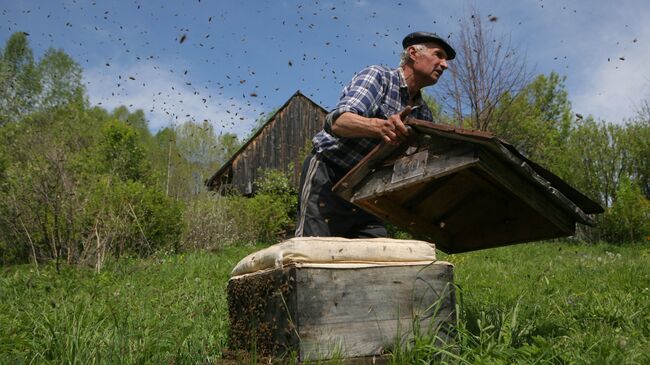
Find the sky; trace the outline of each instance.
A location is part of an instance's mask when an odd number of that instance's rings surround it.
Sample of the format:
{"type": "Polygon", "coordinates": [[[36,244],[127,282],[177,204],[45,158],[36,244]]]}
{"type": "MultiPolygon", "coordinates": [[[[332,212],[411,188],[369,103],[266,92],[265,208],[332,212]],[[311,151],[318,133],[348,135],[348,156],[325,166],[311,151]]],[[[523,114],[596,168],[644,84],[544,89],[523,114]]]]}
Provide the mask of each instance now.
{"type": "Polygon", "coordinates": [[[298,90],[328,110],[336,104],[342,88],[357,71],[370,64],[398,65],[402,37],[413,31],[430,31],[451,39],[460,31],[459,21],[475,10],[496,33],[509,38],[533,75],[555,72],[566,77],[565,83],[574,112],[615,123],[621,123],[634,116],[642,101],[650,99],[650,68],[645,61],[650,58],[650,2],[643,0],[616,1],[484,0],[479,2],[424,0],[371,1],[367,0],[321,1],[248,1],[68,0],[62,1],[0,0],[0,40],[2,47],[15,31],[26,31],[37,61],[48,48],[62,49],[81,65],[89,103],[111,109],[121,105],[145,111],[152,132],[190,120],[211,122],[219,133],[232,132],[244,137],[260,116],[282,105],[298,90]]]}

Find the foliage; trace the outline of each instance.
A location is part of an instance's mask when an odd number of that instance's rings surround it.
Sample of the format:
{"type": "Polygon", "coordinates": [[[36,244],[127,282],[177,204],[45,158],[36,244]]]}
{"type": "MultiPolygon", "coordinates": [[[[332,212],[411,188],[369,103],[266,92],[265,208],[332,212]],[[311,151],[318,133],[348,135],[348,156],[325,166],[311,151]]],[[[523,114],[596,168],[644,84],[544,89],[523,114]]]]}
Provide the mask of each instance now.
{"type": "Polygon", "coordinates": [[[297,204],[297,194],[295,190],[290,184],[287,175],[279,171],[267,170],[256,183],[257,191],[256,195],[249,198],[234,194],[226,196],[204,193],[188,203],[184,218],[187,227],[182,240],[182,248],[187,249],[203,249],[216,250],[228,245],[259,242],[274,243],[281,237],[286,236],[293,226],[297,204]]]}
{"type": "Polygon", "coordinates": [[[82,83],[81,67],[62,50],[48,49],[38,63],[34,60],[32,51],[25,32],[16,32],[8,40],[0,58],[0,126],[8,122],[16,122],[32,113],[42,111],[72,103],[84,104],[84,89],[82,83]]]}
{"type": "Polygon", "coordinates": [[[62,50],[55,50],[50,48],[45,53],[38,65],[38,70],[40,74],[41,93],[39,96],[39,109],[46,110],[62,106],[72,102],[82,104],[84,96],[84,89],[82,85],[82,69],[73,59],[62,50]]]}
{"type": "Polygon", "coordinates": [[[98,172],[117,176],[120,179],[125,181],[129,180],[136,181],[144,179],[149,168],[147,161],[145,158],[145,152],[140,142],[139,134],[136,129],[122,122],[114,120],[111,120],[103,126],[98,146],[96,166],[98,172]]]}
{"type": "Polygon", "coordinates": [[[647,198],[650,199],[650,106],[649,101],[645,101],[638,111],[637,116],[626,124],[626,131],[628,140],[626,144],[628,156],[631,168],[630,175],[638,184],[647,198]]]}
{"type": "Polygon", "coordinates": [[[173,128],[165,128],[159,131],[154,138],[149,159],[153,163],[154,169],[160,177],[160,184],[168,195],[180,200],[189,201],[206,191],[205,181],[225,163],[239,148],[241,143],[235,134],[229,133],[217,135],[213,125],[205,121],[201,124],[189,121],[173,128]]]}
{"type": "Polygon", "coordinates": [[[73,364],[114,363],[118,364],[167,363],[183,364],[198,363],[212,364],[218,363],[226,343],[227,329],[227,315],[225,287],[233,262],[253,248],[231,247],[217,255],[194,254],[188,255],[157,255],[145,260],[110,260],[101,274],[84,268],[64,266],[57,274],[53,265],[44,265],[37,271],[30,266],[16,267],[0,274],[0,351],[0,363],[66,363],[73,364]]]}
{"type": "MultiPolygon", "coordinates": [[[[649,363],[647,348],[650,344],[649,246],[647,242],[634,246],[586,245],[556,242],[528,244],[439,257],[454,264],[458,303],[458,336],[455,344],[439,347],[424,330],[405,350],[392,350],[393,364],[457,363],[462,364],[562,363],[649,363]]],[[[0,363],[223,363],[228,330],[225,286],[232,268],[243,256],[263,248],[259,246],[235,246],[225,248],[217,254],[196,253],[169,255],[158,254],[146,259],[109,261],[102,273],[64,266],[58,275],[52,265],[44,265],[38,270],[26,265],[7,268],[0,275],[0,363]]]]}
{"type": "Polygon", "coordinates": [[[88,182],[88,188],[82,191],[88,197],[84,225],[93,229],[87,234],[88,240],[84,251],[83,260],[91,260],[98,268],[102,265],[98,260],[111,253],[117,257],[125,255],[147,256],[162,249],[176,250],[182,227],[182,209],[180,204],[167,197],[160,190],[137,181],[123,181],[115,179],[111,175],[97,176],[96,182],[88,182]]]}
{"type": "Polygon", "coordinates": [[[49,259],[92,264],[99,270],[106,256],[128,254],[146,255],[162,247],[173,247],[179,241],[181,212],[179,204],[165,197],[161,190],[147,184],[148,168],[138,134],[132,127],[112,119],[98,121],[80,105],[70,104],[41,114],[34,114],[18,123],[5,126],[0,134],[7,149],[13,151],[0,192],[0,207],[4,212],[0,225],[4,239],[0,246],[3,262],[24,261],[30,259],[35,262],[49,259]],[[98,135],[93,135],[97,129],[101,131],[98,135]]]}
{"type": "Polygon", "coordinates": [[[32,51],[29,46],[26,33],[22,32],[15,32],[7,41],[0,60],[0,125],[10,121],[14,121],[28,114],[33,111],[36,104],[37,96],[41,91],[41,86],[39,80],[40,77],[38,68],[34,61],[32,51]]]}
{"type": "Polygon", "coordinates": [[[632,243],[644,240],[650,240],[650,200],[643,195],[639,187],[628,179],[624,178],[618,185],[616,195],[616,199],[610,208],[606,211],[601,220],[601,238],[608,242],[632,243]]]}
{"type": "Polygon", "coordinates": [[[442,124],[453,125],[454,121],[443,112],[443,107],[437,100],[434,96],[423,92],[422,95],[424,101],[431,111],[432,112],[433,122],[437,124],[442,124]]]}
{"type": "Polygon", "coordinates": [[[514,96],[508,93],[503,96],[502,101],[499,105],[501,120],[490,127],[492,132],[516,146],[519,151],[534,161],[547,165],[552,165],[556,163],[555,158],[561,151],[568,137],[572,119],[571,107],[564,84],[564,78],[553,72],[549,75],[539,75],[518,94],[514,96]]]}

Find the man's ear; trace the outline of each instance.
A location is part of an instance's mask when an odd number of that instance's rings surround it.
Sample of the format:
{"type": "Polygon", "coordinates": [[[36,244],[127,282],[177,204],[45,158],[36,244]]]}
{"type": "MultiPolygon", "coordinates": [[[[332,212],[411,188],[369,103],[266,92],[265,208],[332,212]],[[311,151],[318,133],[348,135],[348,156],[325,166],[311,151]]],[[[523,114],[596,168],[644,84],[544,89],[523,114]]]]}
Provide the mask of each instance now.
{"type": "Polygon", "coordinates": [[[408,54],[409,54],[409,58],[414,62],[415,62],[417,51],[418,53],[417,49],[413,46],[409,46],[407,50],[408,54]]]}

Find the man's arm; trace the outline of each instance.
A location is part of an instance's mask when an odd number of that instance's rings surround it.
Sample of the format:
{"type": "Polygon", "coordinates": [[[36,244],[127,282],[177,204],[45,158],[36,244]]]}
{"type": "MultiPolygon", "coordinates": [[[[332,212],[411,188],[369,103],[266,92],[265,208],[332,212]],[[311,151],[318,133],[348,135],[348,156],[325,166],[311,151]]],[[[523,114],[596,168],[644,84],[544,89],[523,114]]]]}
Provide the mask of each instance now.
{"type": "Polygon", "coordinates": [[[407,106],[403,111],[398,114],[391,115],[388,119],[372,118],[365,117],[351,112],[346,112],[340,115],[332,124],[332,132],[337,136],[349,138],[359,138],[363,137],[378,138],[382,139],[385,143],[398,144],[408,136],[408,131],[403,122],[411,111],[411,107],[407,106]]]}

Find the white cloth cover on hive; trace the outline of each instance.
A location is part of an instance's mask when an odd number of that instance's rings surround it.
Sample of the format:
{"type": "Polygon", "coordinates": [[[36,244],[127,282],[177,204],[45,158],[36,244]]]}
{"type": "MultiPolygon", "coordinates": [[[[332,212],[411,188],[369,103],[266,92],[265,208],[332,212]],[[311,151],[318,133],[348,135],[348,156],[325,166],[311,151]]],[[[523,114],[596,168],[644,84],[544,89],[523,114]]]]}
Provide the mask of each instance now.
{"type": "Polygon", "coordinates": [[[307,265],[316,264],[320,267],[326,267],[332,264],[354,267],[385,265],[427,264],[436,261],[435,246],[428,242],[413,240],[401,240],[384,238],[362,239],[350,239],[335,237],[296,237],[253,253],[242,259],[231,272],[231,277],[242,275],[264,270],[279,268],[289,264],[303,264],[307,265]]]}

